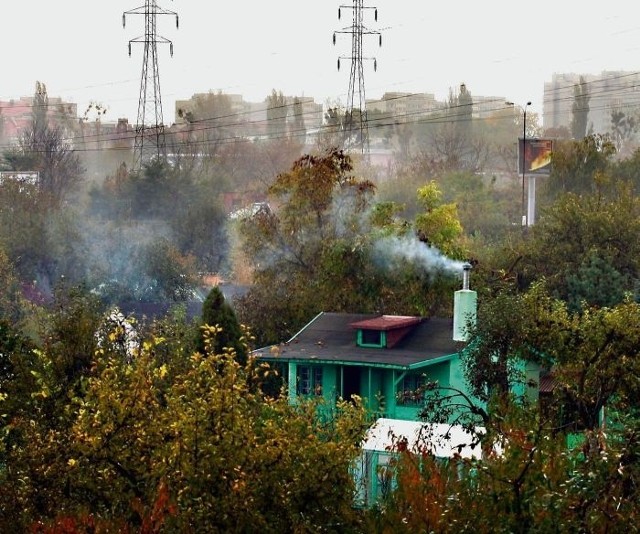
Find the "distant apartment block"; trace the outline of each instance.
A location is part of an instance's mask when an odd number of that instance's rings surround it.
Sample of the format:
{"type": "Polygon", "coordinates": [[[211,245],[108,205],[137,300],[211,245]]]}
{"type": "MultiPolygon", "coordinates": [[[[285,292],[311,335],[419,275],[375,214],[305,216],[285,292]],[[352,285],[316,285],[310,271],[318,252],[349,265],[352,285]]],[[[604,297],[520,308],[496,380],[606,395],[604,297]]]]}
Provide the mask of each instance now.
{"type": "Polygon", "coordinates": [[[572,108],[574,100],[574,92],[582,76],[587,84],[587,88],[590,99],[587,132],[604,134],[612,131],[611,116],[613,111],[620,111],[627,115],[634,115],[638,107],[638,93],[640,86],[640,73],[636,72],[616,71],[604,71],[598,75],[570,73],[557,73],[552,76],[552,81],[544,83],[543,116],[543,126],[545,130],[554,129],[565,127],[570,130],[572,119],[572,108]]]}
{"type": "MultiPolygon", "coordinates": [[[[426,117],[435,112],[446,108],[447,102],[436,100],[433,94],[425,93],[387,92],[378,100],[367,100],[367,110],[373,112],[374,117],[377,112],[384,117],[393,118],[394,122],[409,122],[426,117]]],[[[485,118],[492,115],[497,111],[504,109],[506,98],[494,96],[473,96],[473,118],[485,118]]]]}
{"type": "Polygon", "coordinates": [[[393,117],[395,121],[400,122],[412,122],[411,121],[427,115],[435,110],[442,108],[443,104],[437,101],[433,94],[425,93],[391,92],[387,92],[379,99],[366,100],[367,111],[376,111],[385,116],[393,117]]]}
{"type": "Polygon", "coordinates": [[[78,120],[77,129],[74,135],[74,146],[88,152],[100,151],[105,149],[114,150],[132,150],[134,145],[135,135],[135,128],[129,123],[127,118],[119,118],[117,122],[107,121],[88,121],[78,120]]]}
{"type": "MultiPolygon", "coordinates": [[[[0,143],[5,144],[11,144],[17,142],[22,132],[31,122],[33,115],[33,97],[22,97],[17,100],[0,101],[0,143]]],[[[51,124],[54,124],[63,128],[72,129],[77,122],[77,104],[63,101],[60,97],[49,97],[47,115],[51,124]]]]}
{"type": "Polygon", "coordinates": [[[473,118],[481,119],[490,117],[496,113],[504,110],[506,105],[506,98],[497,96],[473,96],[473,112],[472,114],[473,118]]]}
{"type": "MultiPolygon", "coordinates": [[[[197,112],[199,101],[202,102],[214,95],[224,98],[229,107],[224,113],[205,117],[195,117],[198,122],[212,121],[228,131],[229,135],[253,138],[263,136],[268,133],[268,96],[261,102],[253,102],[245,101],[242,95],[221,93],[196,93],[189,99],[175,101],[175,124],[179,127],[187,124],[187,113],[193,113],[197,112]]],[[[319,128],[323,122],[323,105],[315,102],[312,97],[305,97],[285,96],[286,116],[286,124],[291,128],[295,120],[294,102],[296,98],[300,101],[305,128],[310,131],[319,128]]]]}

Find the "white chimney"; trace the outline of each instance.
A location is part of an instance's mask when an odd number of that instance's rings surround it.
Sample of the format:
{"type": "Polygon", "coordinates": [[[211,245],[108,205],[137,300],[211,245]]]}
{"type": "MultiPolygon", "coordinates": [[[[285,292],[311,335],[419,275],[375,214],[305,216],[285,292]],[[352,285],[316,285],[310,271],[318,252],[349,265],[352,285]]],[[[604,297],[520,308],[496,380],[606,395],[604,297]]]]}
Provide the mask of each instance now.
{"type": "Polygon", "coordinates": [[[463,282],[462,289],[455,292],[454,297],[453,326],[453,340],[465,342],[469,340],[469,329],[475,325],[477,312],[477,293],[469,289],[469,283],[470,273],[472,266],[468,263],[463,264],[463,282]]]}

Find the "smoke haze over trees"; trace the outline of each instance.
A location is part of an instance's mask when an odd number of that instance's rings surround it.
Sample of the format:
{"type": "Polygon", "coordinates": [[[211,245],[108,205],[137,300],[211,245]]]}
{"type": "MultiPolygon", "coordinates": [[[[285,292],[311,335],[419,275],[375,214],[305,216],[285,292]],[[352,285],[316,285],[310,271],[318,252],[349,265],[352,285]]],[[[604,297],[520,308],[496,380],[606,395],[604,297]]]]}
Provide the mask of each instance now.
{"type": "MultiPolygon", "coordinates": [[[[184,124],[168,136],[169,156],[131,171],[122,152],[87,152],[74,147],[76,123],[63,127],[52,120],[45,85],[37,84],[32,120],[15,145],[3,151],[0,193],[0,525],[103,521],[110,529],[159,517],[173,528],[213,524],[222,531],[235,524],[312,531],[344,524],[355,532],[388,532],[390,528],[481,531],[472,517],[496,522],[506,532],[563,524],[587,532],[637,519],[637,388],[640,263],[638,249],[640,152],[624,157],[606,135],[587,135],[555,142],[551,173],[540,190],[538,224],[524,230],[519,223],[521,183],[515,167],[523,117],[504,105],[478,118],[470,87],[453,89],[447,105],[416,121],[402,123],[383,116],[369,127],[370,134],[397,154],[392,164],[380,165],[342,148],[345,109],[329,108],[325,126],[310,143],[300,100],[294,100],[288,125],[283,92],[274,90],[267,100],[265,137],[237,136],[228,98],[221,94],[206,95],[184,114],[184,124]],[[399,485],[382,515],[355,511],[349,469],[367,421],[359,405],[340,404],[334,425],[313,418],[317,405],[291,407],[260,389],[273,371],[246,358],[251,345],[284,342],[321,311],[450,317],[453,291],[461,285],[457,273],[462,261],[471,261],[484,316],[476,333],[483,342],[467,363],[470,381],[485,397],[488,434],[506,442],[504,460],[492,457],[484,471],[463,462],[458,471],[476,477],[484,492],[425,457],[425,470],[415,470],[414,456],[404,457],[399,485]],[[533,340],[545,350],[539,361],[556,371],[558,400],[574,408],[562,414],[512,402],[506,392],[514,380],[511,356],[530,350],[533,340]],[[152,322],[124,323],[110,306],[127,301],[169,303],[172,311],[152,322]],[[596,420],[604,399],[620,419],[603,456],[596,420]],[[219,289],[203,288],[205,273],[248,286],[245,296],[225,302],[219,289]],[[566,425],[590,431],[585,450],[559,453],[566,425]],[[194,322],[178,304],[208,296],[200,317],[194,322]],[[140,330],[133,357],[122,337],[133,324],[140,330]],[[468,522],[463,526],[446,523],[453,515],[468,522]]],[[[535,116],[529,116],[527,133],[541,132],[535,116]]]]}

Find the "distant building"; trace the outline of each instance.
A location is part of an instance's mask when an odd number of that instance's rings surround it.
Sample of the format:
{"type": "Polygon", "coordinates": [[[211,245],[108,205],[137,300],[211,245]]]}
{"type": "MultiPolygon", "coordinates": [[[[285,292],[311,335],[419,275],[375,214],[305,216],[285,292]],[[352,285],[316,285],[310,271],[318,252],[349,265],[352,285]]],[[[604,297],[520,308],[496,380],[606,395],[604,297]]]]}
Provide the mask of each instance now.
{"type": "Polygon", "coordinates": [[[564,127],[570,130],[573,116],[572,111],[574,100],[574,91],[582,76],[587,84],[588,93],[590,97],[587,133],[593,132],[603,134],[610,133],[612,129],[611,117],[612,111],[620,111],[628,116],[634,114],[637,108],[638,94],[638,87],[640,83],[640,73],[636,72],[616,71],[604,71],[598,75],[570,73],[555,73],[552,77],[551,81],[544,84],[543,114],[543,126],[545,130],[556,129],[564,127]]]}
{"type": "MultiPolygon", "coordinates": [[[[226,98],[230,108],[224,117],[196,117],[196,121],[214,120],[227,130],[229,136],[235,136],[251,138],[258,138],[264,136],[268,133],[267,120],[268,96],[261,102],[253,102],[245,101],[242,95],[237,94],[217,93],[196,93],[188,100],[176,100],[175,109],[176,125],[184,128],[188,122],[186,118],[188,112],[193,113],[197,108],[198,99],[204,99],[212,95],[220,95],[226,98]]],[[[291,126],[294,121],[294,104],[296,97],[301,102],[302,114],[306,130],[318,129],[323,124],[323,105],[316,103],[313,97],[284,96],[287,109],[286,120],[287,125],[291,126]]]]}
{"type": "Polygon", "coordinates": [[[477,118],[480,119],[490,117],[497,112],[504,110],[506,101],[506,98],[502,96],[473,96],[473,118],[477,118]]]}
{"type": "MultiPolygon", "coordinates": [[[[0,143],[5,144],[11,144],[17,142],[23,130],[31,123],[33,110],[33,97],[22,97],[17,100],[0,101],[0,143]]],[[[77,104],[64,101],[58,97],[48,97],[48,110],[47,115],[51,124],[66,128],[72,127],[77,121],[77,104]]]]}
{"type": "Polygon", "coordinates": [[[134,145],[135,135],[135,128],[129,123],[127,118],[119,118],[117,122],[105,121],[78,121],[78,132],[74,137],[74,145],[86,151],[92,152],[105,149],[112,150],[132,150],[134,145]]]}
{"type": "Polygon", "coordinates": [[[368,100],[366,104],[368,111],[376,111],[380,113],[391,117],[398,122],[408,122],[427,115],[433,111],[442,108],[443,104],[437,101],[434,95],[429,93],[387,92],[378,100],[368,100]]]}
{"type": "Polygon", "coordinates": [[[209,93],[194,93],[190,99],[175,101],[175,124],[179,125],[188,123],[186,118],[188,113],[192,113],[196,111],[198,101],[219,95],[225,98],[230,107],[230,114],[235,115],[238,123],[243,120],[242,116],[253,112],[251,104],[243,99],[242,95],[237,94],[217,93],[211,92],[209,93]]]}

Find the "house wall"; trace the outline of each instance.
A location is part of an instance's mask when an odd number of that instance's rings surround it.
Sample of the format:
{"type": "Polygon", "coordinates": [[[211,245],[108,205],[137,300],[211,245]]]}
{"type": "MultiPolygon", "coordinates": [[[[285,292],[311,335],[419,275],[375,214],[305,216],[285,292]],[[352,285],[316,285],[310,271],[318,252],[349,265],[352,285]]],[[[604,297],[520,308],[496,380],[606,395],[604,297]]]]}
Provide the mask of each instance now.
{"type": "MultiPolygon", "coordinates": [[[[359,395],[368,411],[375,412],[379,412],[381,408],[381,404],[380,400],[383,395],[383,385],[385,382],[385,376],[386,370],[367,367],[363,367],[360,375],[359,386],[359,395]]],[[[345,366],[333,366],[336,370],[338,374],[342,372],[345,366]]],[[[337,389],[339,396],[345,397],[345,393],[340,387],[341,383],[337,389]]]]}
{"type": "Polygon", "coordinates": [[[339,381],[338,370],[336,366],[332,365],[323,365],[323,393],[322,395],[324,399],[329,406],[334,406],[339,395],[339,390],[340,386],[339,381]]]}
{"type": "Polygon", "coordinates": [[[462,363],[462,359],[459,357],[451,360],[450,362],[448,386],[454,388],[458,389],[462,391],[467,391],[467,387],[466,382],[464,376],[464,372],[462,363]]]}
{"type": "MultiPolygon", "coordinates": [[[[384,379],[384,383],[381,389],[383,396],[384,416],[389,418],[416,421],[420,421],[420,413],[423,407],[421,404],[413,405],[406,405],[398,402],[398,395],[402,380],[406,373],[394,370],[387,370],[384,379]]],[[[443,386],[449,386],[451,382],[452,371],[451,366],[458,360],[454,358],[453,361],[447,360],[414,372],[424,374],[426,381],[436,381],[443,386]]]]}
{"type": "Polygon", "coordinates": [[[353,474],[356,488],[356,494],[355,501],[358,506],[365,508],[370,507],[386,497],[397,485],[394,471],[392,463],[395,457],[395,454],[384,452],[363,450],[356,462],[353,474]]]}
{"type": "Polygon", "coordinates": [[[513,388],[513,393],[520,397],[526,397],[533,402],[537,402],[539,397],[540,367],[537,363],[530,361],[517,360],[516,368],[519,373],[521,373],[525,383],[517,383],[513,388]]]}
{"type": "MultiPolygon", "coordinates": [[[[352,392],[359,395],[368,411],[389,418],[419,422],[424,403],[408,404],[399,403],[397,396],[402,386],[402,380],[408,373],[393,369],[323,363],[314,364],[305,362],[304,365],[319,365],[322,369],[322,397],[328,409],[332,409],[339,398],[345,398],[349,395],[345,390],[345,373],[357,366],[360,370],[360,376],[356,383],[358,391],[352,392]]],[[[410,372],[424,375],[426,381],[435,381],[444,387],[451,387],[467,393],[461,359],[456,356],[410,372]]],[[[288,391],[290,403],[294,404],[297,400],[298,380],[297,376],[300,363],[288,362],[288,391]]],[[[535,374],[535,370],[527,370],[529,374],[535,374]]]]}

